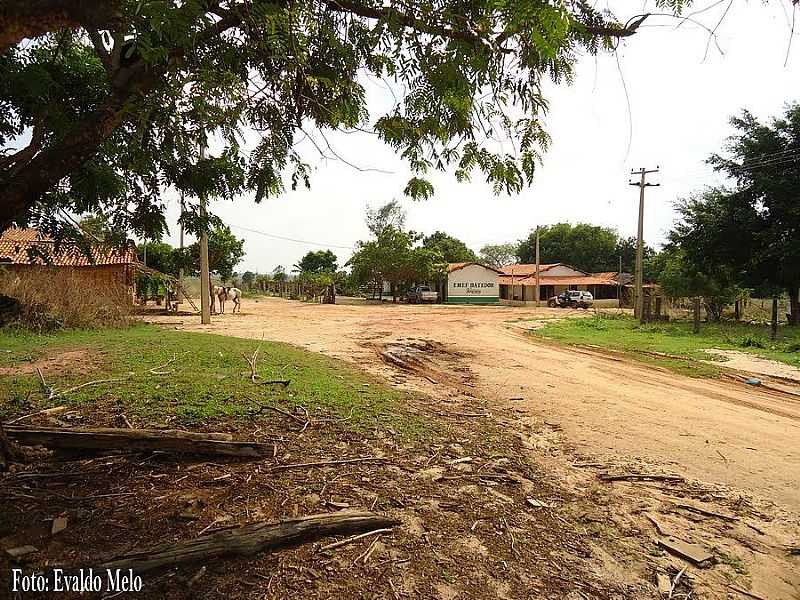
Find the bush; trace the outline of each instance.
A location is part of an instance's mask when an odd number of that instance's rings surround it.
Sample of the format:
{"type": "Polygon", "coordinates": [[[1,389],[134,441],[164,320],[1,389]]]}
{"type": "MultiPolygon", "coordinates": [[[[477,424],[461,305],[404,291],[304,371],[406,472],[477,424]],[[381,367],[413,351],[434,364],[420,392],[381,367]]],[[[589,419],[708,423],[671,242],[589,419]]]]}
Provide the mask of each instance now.
{"type": "Polygon", "coordinates": [[[20,273],[14,273],[0,270],[0,294],[13,300],[5,302],[5,309],[0,317],[3,325],[20,327],[42,333],[58,329],[126,326],[130,323],[130,299],[116,287],[87,286],[86,281],[75,272],[56,268],[43,268],[20,273]]]}
{"type": "Polygon", "coordinates": [[[604,331],[608,330],[608,324],[604,321],[603,317],[597,315],[593,317],[575,319],[575,326],[583,328],[599,330],[604,331]]]}
{"type": "Polygon", "coordinates": [[[732,343],[740,347],[747,348],[756,348],[763,349],[767,348],[768,343],[763,337],[755,335],[751,333],[747,333],[732,340],[732,343]]]}

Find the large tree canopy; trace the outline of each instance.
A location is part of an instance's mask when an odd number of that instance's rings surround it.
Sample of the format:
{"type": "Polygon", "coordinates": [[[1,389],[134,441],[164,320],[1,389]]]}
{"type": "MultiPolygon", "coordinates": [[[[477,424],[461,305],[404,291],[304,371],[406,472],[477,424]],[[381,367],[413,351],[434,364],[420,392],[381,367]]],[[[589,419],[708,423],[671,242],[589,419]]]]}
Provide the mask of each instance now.
{"type": "Polygon", "coordinates": [[[681,218],[670,235],[673,244],[682,250],[684,259],[696,271],[708,278],[755,290],[759,294],[771,294],[784,289],[790,298],[792,324],[800,323],[800,203],[800,174],[797,167],[800,156],[800,104],[786,106],[783,116],[762,123],[747,111],[730,121],[737,131],[728,141],[723,155],[715,154],[708,160],[714,167],[729,176],[733,185],[729,187],[711,188],[680,202],[678,206],[681,218]]]}
{"type": "Polygon", "coordinates": [[[335,273],[338,267],[337,262],[337,256],[330,250],[320,250],[316,251],[309,251],[300,261],[295,267],[299,272],[304,273],[318,274],[323,272],[330,273],[335,273]]]}
{"type": "MultiPolygon", "coordinates": [[[[73,213],[102,212],[117,226],[156,238],[164,228],[161,190],[171,186],[188,196],[229,197],[251,189],[257,200],[282,192],[285,175],[293,185],[308,184],[308,168],[294,146],[309,130],[369,128],[407,160],[413,172],[404,193],[422,199],[433,192],[425,174],[432,170],[453,168],[460,180],[479,170],[497,191],[517,192],[531,176],[548,139],[539,119],[547,104],[541,90],[545,76],[558,81],[570,78],[578,52],[611,47],[614,39],[635,33],[644,16],[621,23],[582,0],[476,0],[468,2],[421,0],[387,4],[381,0],[187,0],[35,0],[6,0],[0,10],[0,148],[0,230],[17,221],[52,226],[60,208],[73,213]],[[387,114],[370,118],[361,74],[377,77],[408,91],[387,114]],[[504,135],[515,140],[513,154],[480,141],[504,135]],[[244,142],[244,126],[262,135],[255,145],[244,142]],[[199,151],[211,140],[211,152],[205,158],[199,151]]],[[[193,199],[183,220],[191,231],[207,224],[193,199]]],[[[681,10],[684,0],[657,0],[655,4],[681,10]]]]}
{"type": "MultiPolygon", "coordinates": [[[[621,238],[614,229],[583,223],[573,225],[569,223],[559,223],[551,226],[545,226],[540,229],[540,259],[542,263],[550,263],[563,262],[583,271],[594,272],[618,270],[620,258],[622,258],[622,271],[632,272],[635,266],[636,238],[621,238]]],[[[535,259],[535,243],[536,235],[533,231],[529,237],[521,241],[517,249],[517,258],[524,263],[533,263],[535,259]]],[[[652,255],[654,251],[645,245],[645,257],[652,255]]]]}
{"type": "Polygon", "coordinates": [[[477,261],[477,255],[464,242],[441,231],[437,231],[432,234],[424,237],[423,242],[423,246],[433,250],[437,250],[441,256],[441,260],[448,263],[467,262],[477,261]]]}

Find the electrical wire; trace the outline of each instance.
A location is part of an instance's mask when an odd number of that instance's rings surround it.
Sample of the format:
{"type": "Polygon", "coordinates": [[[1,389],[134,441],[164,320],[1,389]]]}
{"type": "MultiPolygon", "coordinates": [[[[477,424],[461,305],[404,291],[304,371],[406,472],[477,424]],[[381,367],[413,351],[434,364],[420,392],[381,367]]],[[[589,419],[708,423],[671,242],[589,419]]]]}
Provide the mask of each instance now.
{"type": "Polygon", "coordinates": [[[241,230],[271,238],[298,243],[326,248],[336,248],[340,249],[353,250],[358,247],[354,245],[349,246],[343,245],[326,243],[292,238],[275,234],[269,233],[254,229],[245,227],[231,223],[226,223],[230,226],[241,230]]]}

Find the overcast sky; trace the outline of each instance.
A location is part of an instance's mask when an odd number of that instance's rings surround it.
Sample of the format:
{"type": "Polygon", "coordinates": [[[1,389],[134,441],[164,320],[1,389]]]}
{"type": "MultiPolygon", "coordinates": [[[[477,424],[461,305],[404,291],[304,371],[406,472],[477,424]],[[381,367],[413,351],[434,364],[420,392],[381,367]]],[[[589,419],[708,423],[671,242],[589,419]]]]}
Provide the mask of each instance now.
{"type": "MultiPolygon", "coordinates": [[[[767,7],[756,1],[735,0],[716,34],[724,56],[712,44],[704,61],[709,34],[688,23],[675,30],[675,19],[651,17],[637,35],[621,44],[617,57],[608,54],[580,59],[573,85],[547,86],[550,108],[545,125],[553,141],[531,187],[514,196],[495,196],[478,174],[470,183],[457,183],[451,173],[434,174],[435,198],[420,202],[403,199],[402,191],[410,175],[403,162],[373,135],[334,133],[327,136],[339,156],[360,167],[380,169],[391,173],[361,172],[339,161],[322,159],[309,142],[300,147],[314,169],[311,190],[290,191],[256,205],[249,197],[214,202],[211,208],[245,241],[246,256],[237,269],[270,272],[278,264],[290,268],[308,251],[328,247],[336,252],[342,265],[350,256],[355,242],[368,236],[364,221],[365,207],[400,198],[408,213],[407,226],[426,234],[440,229],[460,239],[476,251],[484,244],[517,241],[537,226],[561,222],[584,222],[613,227],[623,236],[635,235],[638,188],[629,186],[630,169],[660,167],[662,172],[649,179],[662,185],[646,190],[645,239],[649,245],[660,246],[674,219],[673,201],[720,179],[703,163],[732,133],[727,119],[745,107],[762,119],[779,114],[786,102],[800,100],[800,40],[786,62],[792,14],[791,0],[773,0],[767,7]],[[302,241],[281,240],[271,236],[280,236],[302,241]]],[[[391,106],[392,96],[379,81],[365,81],[373,119],[391,106]]],[[[622,22],[640,10],[642,1],[622,0],[607,3],[622,22]]],[[[716,1],[716,7],[695,17],[713,29],[728,3],[716,1]]],[[[177,243],[177,201],[169,200],[170,242],[177,243]]],[[[698,0],[696,9],[714,4],[715,0],[698,0]]]]}

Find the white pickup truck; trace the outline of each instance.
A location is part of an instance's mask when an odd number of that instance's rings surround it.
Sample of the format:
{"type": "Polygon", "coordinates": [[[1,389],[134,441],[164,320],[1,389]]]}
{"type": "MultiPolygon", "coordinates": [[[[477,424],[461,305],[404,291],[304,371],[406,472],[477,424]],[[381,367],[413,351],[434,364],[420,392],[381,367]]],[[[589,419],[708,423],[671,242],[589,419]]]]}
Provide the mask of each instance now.
{"type": "Polygon", "coordinates": [[[438,292],[434,291],[428,286],[418,286],[411,289],[407,294],[407,302],[411,304],[424,303],[434,303],[438,301],[438,292]]]}
{"type": "Polygon", "coordinates": [[[551,297],[548,301],[548,307],[573,308],[580,308],[587,309],[593,307],[593,297],[591,293],[587,291],[573,290],[568,290],[556,296],[551,297]]]}

